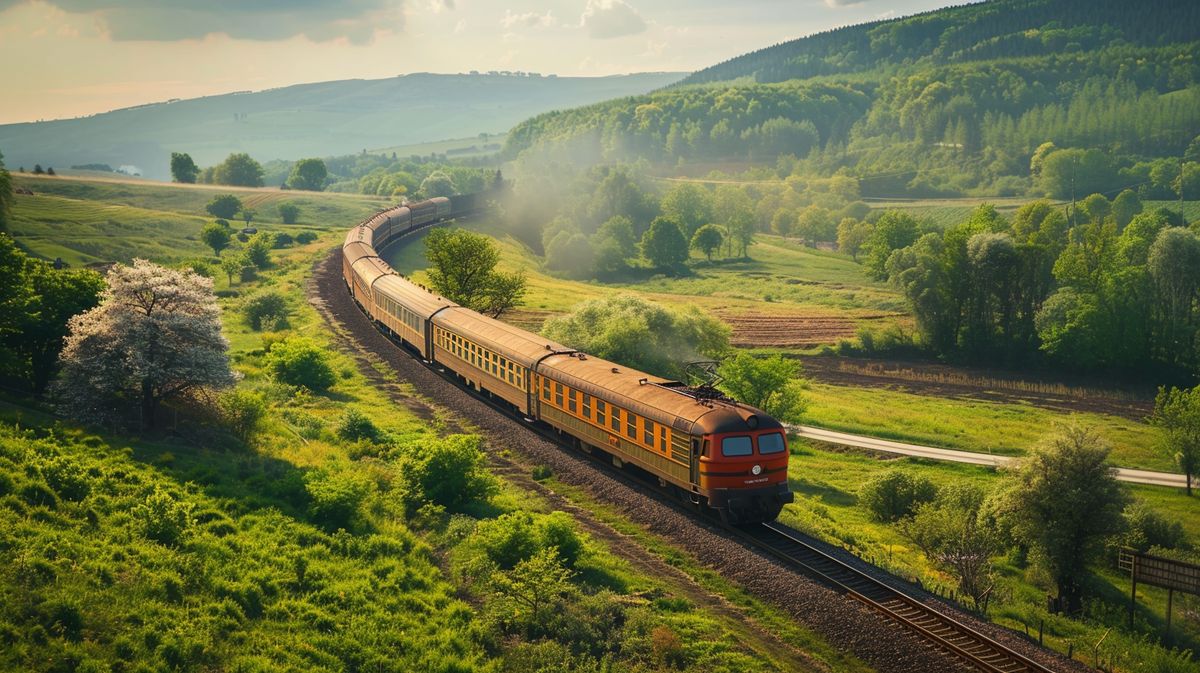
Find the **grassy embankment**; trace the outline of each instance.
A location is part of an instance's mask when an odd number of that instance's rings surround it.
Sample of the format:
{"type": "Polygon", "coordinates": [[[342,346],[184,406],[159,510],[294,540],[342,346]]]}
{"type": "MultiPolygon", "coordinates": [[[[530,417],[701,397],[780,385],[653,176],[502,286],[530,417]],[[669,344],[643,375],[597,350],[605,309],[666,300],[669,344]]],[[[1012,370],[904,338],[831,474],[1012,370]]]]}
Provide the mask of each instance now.
{"type": "MultiPolygon", "coordinates": [[[[291,667],[327,670],[378,664],[381,670],[474,670],[504,650],[482,638],[477,613],[488,611],[488,598],[468,590],[445,566],[477,519],[488,520],[510,511],[544,512],[549,506],[535,495],[506,484],[490,504],[471,510],[444,531],[421,529],[395,513],[394,467],[385,460],[359,459],[363,447],[338,439],[334,429],[350,408],[366,413],[397,444],[433,442],[449,420],[446,412],[417,399],[412,408],[429,410],[430,417],[394,403],[362,374],[351,356],[337,352],[334,338],[303,295],[311,264],[339,241],[345,226],[372,209],[369,203],[354,210],[333,196],[326,208],[342,209],[341,220],[307,221],[327,231],[313,244],[273,252],[274,266],[255,281],[216,286],[239,293],[220,300],[234,367],[244,376],[238,387],[262,395],[269,405],[263,432],[247,447],[216,430],[145,439],[91,434],[59,424],[21,399],[4,402],[0,438],[1,505],[6,550],[0,590],[14,600],[5,600],[6,665],[38,671],[68,661],[83,667],[122,661],[124,670],[161,667],[275,670],[291,667]],[[326,345],[339,379],[327,395],[310,394],[272,381],[262,370],[263,338],[240,321],[239,308],[246,295],[276,291],[289,298],[291,330],[326,345]],[[312,474],[345,475],[366,474],[372,492],[347,533],[336,532],[315,513],[306,483],[312,474]],[[165,545],[142,535],[139,505],[159,488],[195,515],[183,542],[165,545]],[[88,493],[71,495],[62,473],[83,475],[88,493]],[[44,439],[16,437],[15,424],[44,439]]],[[[577,567],[583,592],[614,592],[631,625],[620,633],[624,661],[652,665],[672,639],[655,644],[645,629],[661,625],[676,636],[685,667],[706,670],[786,670],[790,659],[773,652],[733,619],[695,606],[677,581],[634,568],[601,540],[587,539],[577,567]]],[[[70,204],[80,213],[116,207],[111,216],[138,236],[186,230],[194,224],[183,188],[145,186],[132,196],[116,196],[107,185],[88,185],[89,195],[105,200],[70,204]],[[136,199],[136,205],[112,206],[109,197],[136,199]],[[149,213],[138,220],[122,207],[149,213]]],[[[685,553],[660,547],[656,552],[761,623],[789,624],[779,639],[840,670],[865,670],[768,606],[709,576],[685,553]]],[[[16,218],[27,226],[34,213],[53,215],[52,196],[18,198],[16,218]]],[[[69,237],[24,239],[18,226],[17,237],[36,253],[73,245],[69,237]]],[[[128,253],[161,261],[156,251],[134,247],[128,253]]],[[[120,258],[121,246],[97,250],[106,259],[120,258]]],[[[406,383],[391,381],[404,396],[416,397],[406,383]]]]}
{"type": "MultiPolygon", "coordinates": [[[[642,282],[608,283],[582,282],[557,278],[541,271],[539,258],[488,219],[470,223],[470,228],[492,235],[500,242],[503,267],[526,270],[529,290],[521,310],[536,312],[531,327],[543,313],[566,313],[581,301],[623,292],[634,292],[664,304],[697,306],[706,311],[720,313],[735,323],[740,315],[785,316],[797,330],[803,330],[806,318],[844,318],[851,336],[859,325],[878,330],[894,323],[910,328],[910,318],[899,314],[904,303],[892,287],[865,279],[858,264],[843,255],[806,248],[775,236],[761,235],[751,250],[752,261],[698,267],[691,276],[680,278],[653,276],[642,282]]],[[[1145,423],[1107,414],[1086,412],[1070,413],[1037,407],[1027,403],[1008,403],[979,399],[933,397],[900,390],[811,383],[808,421],[834,429],[963,450],[1020,455],[1056,423],[1074,421],[1097,428],[1114,445],[1113,462],[1119,466],[1172,470],[1171,459],[1158,446],[1159,431],[1145,423]]],[[[422,277],[425,262],[423,246],[419,240],[389,251],[387,256],[398,271],[422,277]]],[[[814,349],[782,349],[788,352],[815,353],[814,349]]]]}

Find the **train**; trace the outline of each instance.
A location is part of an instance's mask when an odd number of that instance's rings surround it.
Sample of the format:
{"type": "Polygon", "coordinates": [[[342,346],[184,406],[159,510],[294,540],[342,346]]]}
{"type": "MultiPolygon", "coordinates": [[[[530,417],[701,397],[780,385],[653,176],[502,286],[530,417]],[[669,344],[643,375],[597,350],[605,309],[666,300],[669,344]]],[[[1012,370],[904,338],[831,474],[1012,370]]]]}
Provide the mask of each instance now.
{"type": "Polygon", "coordinates": [[[710,387],[693,387],[599,358],[481,314],[437,294],[394,271],[378,253],[404,236],[475,209],[475,197],[468,195],[399,205],[379,212],[348,231],[342,249],[342,269],[347,290],[377,328],[430,365],[449,373],[465,386],[554,431],[566,443],[584,451],[607,453],[616,467],[632,465],[657,478],[658,484],[697,508],[708,508],[733,525],[772,521],[793,498],[788,486],[789,449],[783,424],[762,411],[722,396],[710,387]]]}

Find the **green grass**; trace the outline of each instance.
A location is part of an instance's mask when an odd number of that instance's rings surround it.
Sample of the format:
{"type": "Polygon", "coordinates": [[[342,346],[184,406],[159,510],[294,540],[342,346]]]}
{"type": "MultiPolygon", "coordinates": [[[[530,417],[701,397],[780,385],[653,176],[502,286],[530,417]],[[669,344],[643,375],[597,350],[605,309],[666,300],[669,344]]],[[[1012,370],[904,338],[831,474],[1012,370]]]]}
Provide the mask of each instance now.
{"type": "MultiPolygon", "coordinates": [[[[952,578],[931,567],[921,553],[892,526],[874,521],[856,500],[860,487],[879,473],[897,466],[940,484],[970,483],[986,490],[997,486],[999,474],[990,468],[906,458],[883,460],[857,452],[836,452],[814,447],[793,437],[793,454],[789,470],[797,502],[784,508],[781,520],[905,577],[920,580],[924,586],[946,592],[955,585],[952,578]]],[[[997,563],[998,582],[989,615],[996,622],[1022,632],[1028,625],[1035,635],[1040,621],[1046,623],[1047,645],[1064,653],[1071,646],[1077,654],[1088,652],[1087,663],[1093,664],[1090,646],[1098,641],[1111,626],[1115,629],[1100,649],[1105,662],[1111,657],[1122,671],[1199,670],[1200,664],[1178,669],[1157,668],[1163,650],[1143,644],[1146,637],[1154,641],[1164,628],[1165,590],[1139,588],[1138,631],[1132,634],[1122,633],[1129,590],[1129,579],[1111,567],[1099,563],[1093,583],[1093,595],[1102,598],[1088,603],[1086,618],[1078,620],[1050,614],[1044,609],[1046,594],[1041,576],[1003,556],[997,563]]],[[[1143,500],[1168,519],[1181,522],[1192,544],[1200,543],[1200,497],[1187,498],[1180,489],[1135,485],[1126,488],[1135,499],[1143,500]]],[[[1175,596],[1175,622],[1179,645],[1194,648],[1200,645],[1200,623],[1195,616],[1200,600],[1175,596]]]]}
{"type": "Polygon", "coordinates": [[[1055,423],[1076,422],[1096,429],[1114,446],[1111,461],[1116,466],[1171,471],[1176,469],[1172,459],[1158,447],[1162,432],[1148,424],[1110,415],[1091,413],[1068,414],[1023,403],[1002,403],[978,400],[939,398],[879,388],[861,388],[814,383],[809,386],[810,405],[805,418],[806,423],[831,429],[933,446],[1007,455],[1021,455],[1052,429],[1055,423]]]}

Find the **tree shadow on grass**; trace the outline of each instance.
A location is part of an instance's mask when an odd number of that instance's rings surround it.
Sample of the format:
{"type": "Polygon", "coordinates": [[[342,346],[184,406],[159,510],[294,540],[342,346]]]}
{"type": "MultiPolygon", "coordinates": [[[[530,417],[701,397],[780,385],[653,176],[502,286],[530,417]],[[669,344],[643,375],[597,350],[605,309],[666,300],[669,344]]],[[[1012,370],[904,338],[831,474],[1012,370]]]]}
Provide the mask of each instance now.
{"type": "Polygon", "coordinates": [[[856,495],[829,485],[828,484],[793,478],[789,480],[790,488],[796,495],[819,499],[822,504],[833,506],[853,506],[858,503],[856,495]]]}

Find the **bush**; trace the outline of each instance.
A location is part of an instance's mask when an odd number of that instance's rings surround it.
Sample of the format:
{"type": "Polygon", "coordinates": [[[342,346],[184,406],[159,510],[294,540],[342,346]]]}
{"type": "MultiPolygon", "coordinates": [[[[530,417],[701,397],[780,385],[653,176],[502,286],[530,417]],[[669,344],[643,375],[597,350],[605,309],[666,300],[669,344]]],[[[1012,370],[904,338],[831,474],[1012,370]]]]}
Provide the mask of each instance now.
{"type": "Polygon", "coordinates": [[[304,387],[316,392],[326,391],[335,381],[334,372],[328,361],[326,351],[310,339],[299,337],[290,337],[273,345],[266,355],[266,364],[269,370],[278,381],[292,385],[304,387]]]}
{"type": "Polygon", "coordinates": [[[351,470],[314,470],[305,475],[304,481],[306,491],[311,499],[309,513],[313,520],[330,530],[350,528],[359,518],[362,506],[372,491],[372,483],[366,475],[351,470]]]}
{"type": "Polygon", "coordinates": [[[293,237],[289,234],[282,232],[274,234],[273,248],[278,249],[285,248],[293,245],[294,241],[293,237]]]}
{"type": "Polygon", "coordinates": [[[143,534],[148,538],[169,546],[173,546],[181,542],[193,524],[191,513],[192,508],[190,504],[177,500],[174,496],[157,486],[154,491],[145,501],[134,508],[132,512],[134,519],[139,522],[143,534]]]}
{"type": "Polygon", "coordinates": [[[877,475],[863,486],[859,494],[859,503],[865,507],[877,521],[892,522],[910,515],[918,505],[933,501],[938,493],[934,483],[925,477],[916,477],[904,471],[892,469],[877,475]]]}
{"type": "Polygon", "coordinates": [[[363,440],[378,441],[382,434],[378,427],[373,423],[369,417],[356,409],[349,409],[341,418],[336,429],[337,436],[344,441],[353,442],[363,440]]]}
{"type": "Polygon", "coordinates": [[[582,554],[584,543],[569,515],[557,511],[547,515],[534,515],[521,510],[504,514],[494,519],[480,522],[464,544],[464,550],[469,563],[478,566],[482,560],[496,569],[510,570],[539,552],[552,549],[565,567],[573,567],[582,554]]]}
{"type": "Polygon", "coordinates": [[[221,395],[219,399],[220,408],[223,420],[229,431],[244,442],[249,442],[259,430],[267,409],[266,403],[261,395],[247,391],[231,390],[221,395]]]}
{"type": "Polygon", "coordinates": [[[474,435],[452,435],[441,439],[432,439],[422,444],[406,447],[398,463],[401,478],[399,488],[403,500],[412,512],[427,501],[455,509],[490,498],[497,490],[495,481],[485,469],[481,438],[474,435]]]}
{"type": "Polygon", "coordinates": [[[296,235],[295,239],[297,243],[302,245],[310,243],[316,240],[318,237],[315,232],[305,231],[296,235]]]}
{"type": "Polygon", "coordinates": [[[281,294],[274,292],[267,292],[250,298],[243,307],[242,312],[248,326],[257,331],[265,330],[274,331],[285,329],[288,325],[287,319],[289,312],[286,300],[281,294]]]}
{"type": "Polygon", "coordinates": [[[255,267],[259,269],[265,269],[270,263],[270,250],[275,246],[275,235],[271,233],[263,231],[255,234],[246,241],[243,249],[243,253],[246,259],[255,267]]]}
{"type": "MultiPolygon", "coordinates": [[[[87,497],[91,490],[91,482],[85,470],[76,462],[63,457],[54,457],[40,464],[40,470],[48,485],[62,498],[69,501],[80,501],[87,497]]],[[[5,493],[4,489],[0,487],[0,494],[5,493]]]]}
{"type": "Polygon", "coordinates": [[[294,224],[298,219],[300,212],[300,207],[293,203],[287,202],[279,204],[278,208],[278,212],[283,223],[286,224],[294,224]]]}
{"type": "Polygon", "coordinates": [[[1122,514],[1126,525],[1126,531],[1119,537],[1121,546],[1131,547],[1143,552],[1149,551],[1153,547],[1174,549],[1186,547],[1185,533],[1181,523],[1177,521],[1171,521],[1139,500],[1129,505],[1122,514]]]}
{"type": "Polygon", "coordinates": [[[225,220],[232,218],[242,209],[242,203],[237,197],[231,194],[215,196],[206,206],[206,211],[215,217],[225,220]]]}

